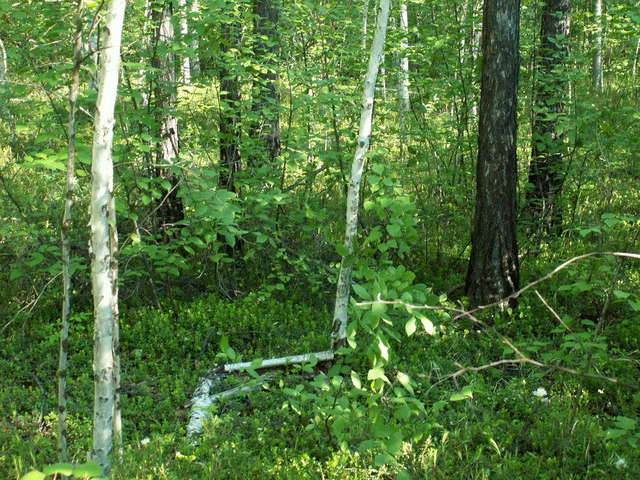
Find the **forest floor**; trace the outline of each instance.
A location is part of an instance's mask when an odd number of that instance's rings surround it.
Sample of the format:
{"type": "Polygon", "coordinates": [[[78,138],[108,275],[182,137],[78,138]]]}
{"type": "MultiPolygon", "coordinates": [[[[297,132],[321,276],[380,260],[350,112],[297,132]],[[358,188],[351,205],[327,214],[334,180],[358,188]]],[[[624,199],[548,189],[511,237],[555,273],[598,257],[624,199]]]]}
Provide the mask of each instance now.
{"type": "MultiPolygon", "coordinates": [[[[351,364],[329,375],[320,364],[282,370],[262,390],[216,405],[197,446],[186,439],[190,397],[200,375],[231,356],[245,360],[326,350],[329,346],[330,312],[324,308],[251,295],[233,302],[209,296],[162,309],[140,308],[121,312],[125,453],[114,469],[113,479],[427,479],[640,479],[640,428],[637,423],[640,397],[636,388],[524,365],[506,365],[438,382],[461,366],[478,366],[509,356],[495,337],[460,325],[441,326],[433,336],[418,332],[393,345],[393,367],[408,373],[414,378],[414,395],[425,408],[415,416],[379,395],[378,420],[372,424],[369,417],[371,396],[348,372],[366,371],[364,359],[352,358],[351,364]]],[[[54,320],[33,319],[13,325],[0,341],[0,478],[12,479],[56,461],[55,373],[57,368],[58,328],[54,320]]],[[[500,324],[501,331],[532,354],[548,359],[556,352],[556,361],[580,370],[600,371],[637,385],[640,333],[637,322],[612,321],[597,335],[587,319],[574,324],[572,337],[557,328],[549,314],[536,316],[525,304],[518,314],[500,324]]],[[[74,462],[83,462],[90,447],[93,392],[91,366],[92,344],[92,317],[86,313],[73,316],[70,346],[69,397],[69,441],[74,462]]]]}

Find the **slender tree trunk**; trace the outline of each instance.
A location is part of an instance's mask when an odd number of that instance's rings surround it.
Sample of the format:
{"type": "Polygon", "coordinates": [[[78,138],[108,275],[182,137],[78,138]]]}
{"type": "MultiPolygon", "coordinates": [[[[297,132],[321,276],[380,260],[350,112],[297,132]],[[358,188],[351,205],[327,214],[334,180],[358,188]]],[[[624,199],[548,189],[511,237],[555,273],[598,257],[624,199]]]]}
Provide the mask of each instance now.
{"type": "Polygon", "coordinates": [[[406,1],[400,1],[400,27],[402,34],[400,42],[400,72],[398,86],[401,114],[404,118],[403,114],[410,111],[410,101],[409,86],[410,82],[409,77],[409,60],[407,55],[409,46],[408,39],[409,30],[408,21],[408,11],[406,1]]]}
{"type": "Polygon", "coordinates": [[[114,335],[117,331],[118,313],[114,307],[117,301],[117,276],[114,239],[117,234],[113,194],[113,161],[112,154],[113,132],[115,120],[114,115],[119,73],[121,36],[126,4],[126,0],[111,0],[106,18],[103,33],[101,61],[98,79],[98,96],[96,106],[92,169],[91,216],[91,272],[95,322],[94,337],[94,368],[95,390],[92,458],[102,467],[106,475],[110,470],[114,436],[114,423],[116,419],[117,370],[119,363],[116,358],[117,353],[114,335]]]}
{"type": "Polygon", "coordinates": [[[280,97],[277,86],[280,77],[277,72],[280,37],[278,29],[280,17],[280,0],[254,0],[255,30],[256,37],[255,44],[255,54],[262,67],[255,77],[252,111],[256,119],[256,125],[252,128],[253,132],[252,137],[260,139],[260,144],[257,150],[257,155],[251,155],[250,162],[253,166],[259,166],[266,163],[272,164],[280,153],[280,97]]]}
{"type": "Polygon", "coordinates": [[[363,0],[363,4],[362,27],[362,34],[361,47],[363,51],[366,51],[367,47],[368,26],[369,6],[370,0],[363,0]]]}
{"type": "Polygon", "coordinates": [[[220,186],[230,191],[238,193],[235,182],[236,174],[241,170],[241,158],[239,146],[241,131],[241,122],[240,111],[241,91],[234,56],[230,50],[239,40],[239,25],[235,22],[221,24],[222,38],[221,47],[223,58],[219,66],[220,97],[219,108],[219,131],[220,173],[219,180],[220,186]]]}
{"type": "Polygon", "coordinates": [[[348,308],[353,267],[354,241],[357,234],[359,200],[360,196],[360,185],[371,134],[376,81],[384,49],[390,6],[390,0],[380,0],[377,18],[376,30],[371,48],[364,88],[357,146],[352,165],[351,175],[348,187],[346,211],[346,222],[344,246],[347,254],[342,258],[337,285],[333,322],[332,346],[334,350],[344,345],[347,337],[348,313],[348,308]]]}
{"type": "Polygon", "coordinates": [[[7,80],[8,70],[8,63],[6,50],[3,42],[0,37],[0,88],[3,88],[7,80]]]}
{"type": "MultiPolygon", "coordinates": [[[[189,7],[186,0],[179,0],[180,18],[180,30],[181,40],[183,41],[183,45],[187,45],[184,40],[189,37],[189,7]]],[[[181,61],[182,82],[185,84],[191,83],[191,57],[183,53],[181,61]]]]}
{"type": "Polygon", "coordinates": [[[516,181],[517,86],[519,63],[519,22],[520,0],[484,0],[482,49],[483,59],[481,90],[476,202],[471,256],[466,281],[466,291],[473,306],[496,302],[517,291],[519,284],[519,273],[516,234],[516,181]]]}
{"type": "Polygon", "coordinates": [[[156,29],[155,34],[156,52],[153,63],[156,70],[156,76],[154,92],[155,107],[161,118],[159,133],[160,141],[158,145],[156,172],[158,176],[168,181],[168,188],[157,211],[158,226],[165,235],[165,240],[171,236],[167,232],[178,222],[184,219],[184,214],[182,201],[178,194],[178,178],[175,169],[176,160],[179,156],[179,139],[178,122],[174,112],[177,103],[176,60],[175,55],[171,49],[175,40],[175,34],[172,19],[172,2],[168,0],[156,1],[152,6],[152,18],[156,29]]]}
{"type": "Polygon", "coordinates": [[[63,266],[63,297],[59,351],[58,380],[58,441],[59,459],[63,462],[67,460],[66,410],[67,406],[66,394],[68,355],[69,320],[71,308],[72,277],[71,270],[71,250],[70,233],[72,226],[72,211],[77,180],[75,170],[76,148],[76,121],[78,106],[78,99],[80,84],[80,71],[84,48],[82,34],[84,22],[85,6],[84,0],[78,0],[73,45],[73,64],[69,94],[68,142],[67,167],[67,179],[64,212],[61,228],[62,260],[63,266]]]}
{"type": "Polygon", "coordinates": [[[603,0],[593,0],[593,10],[595,26],[595,48],[593,56],[592,78],[593,86],[595,91],[602,91],[604,83],[603,74],[603,35],[603,20],[602,16],[603,12],[603,0]]]}
{"type": "MultiPolygon", "coordinates": [[[[191,43],[191,48],[194,53],[193,57],[191,57],[191,71],[192,77],[197,77],[200,71],[200,65],[198,52],[199,50],[199,44],[198,40],[197,35],[193,35],[191,43]]],[[[197,17],[199,13],[200,9],[199,0],[192,0],[191,2],[190,11],[193,18],[197,17]]]]}
{"type": "Polygon", "coordinates": [[[532,214],[534,221],[540,221],[544,230],[550,233],[559,233],[562,222],[562,206],[560,201],[563,179],[562,170],[565,133],[561,124],[564,111],[564,99],[568,89],[568,82],[566,66],[569,52],[568,46],[570,6],[570,0],[547,0],[543,7],[540,44],[538,58],[538,73],[536,78],[532,132],[532,156],[529,173],[529,182],[532,186],[527,195],[528,208],[532,214]]]}

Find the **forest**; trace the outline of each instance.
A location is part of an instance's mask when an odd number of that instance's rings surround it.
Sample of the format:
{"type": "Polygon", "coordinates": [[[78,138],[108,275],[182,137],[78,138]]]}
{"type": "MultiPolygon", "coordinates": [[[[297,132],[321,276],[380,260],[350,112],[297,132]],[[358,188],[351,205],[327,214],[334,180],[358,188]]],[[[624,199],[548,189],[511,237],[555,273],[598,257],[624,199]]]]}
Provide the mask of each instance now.
{"type": "Polygon", "coordinates": [[[640,463],[640,4],[633,0],[1,0],[0,15],[0,479],[77,479],[152,480],[248,479],[511,480],[639,479],[640,463]]]}

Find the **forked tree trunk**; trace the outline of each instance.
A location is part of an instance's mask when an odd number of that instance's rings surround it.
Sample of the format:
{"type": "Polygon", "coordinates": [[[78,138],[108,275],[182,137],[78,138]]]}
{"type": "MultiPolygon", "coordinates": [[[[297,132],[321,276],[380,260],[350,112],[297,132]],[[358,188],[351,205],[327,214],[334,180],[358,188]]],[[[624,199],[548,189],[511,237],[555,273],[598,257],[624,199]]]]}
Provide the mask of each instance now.
{"type": "Polygon", "coordinates": [[[479,145],[476,178],[477,185],[476,202],[471,255],[466,282],[466,291],[473,306],[496,302],[517,291],[519,284],[519,273],[516,234],[516,181],[517,86],[519,63],[519,22],[520,0],[484,0],[482,49],[483,59],[481,86],[479,145]]]}
{"type": "Polygon", "coordinates": [[[353,161],[347,196],[345,237],[344,244],[347,255],[342,257],[337,285],[333,321],[332,346],[333,350],[345,345],[347,336],[348,314],[348,309],[353,267],[354,241],[357,233],[358,213],[361,180],[365,162],[365,157],[368,150],[372,128],[372,121],[376,81],[384,49],[390,5],[390,0],[380,0],[377,18],[376,30],[371,48],[364,88],[357,146],[353,161]]]}
{"type": "Polygon", "coordinates": [[[67,359],[68,353],[67,349],[69,332],[69,320],[71,308],[72,281],[71,266],[71,250],[70,233],[72,225],[72,211],[77,180],[75,170],[76,148],[76,121],[78,106],[78,97],[80,85],[80,72],[84,48],[82,34],[84,22],[85,4],[84,0],[78,0],[73,45],[73,63],[69,93],[68,143],[67,162],[67,179],[64,211],[61,228],[62,259],[63,269],[63,297],[59,351],[58,380],[58,447],[60,461],[67,461],[66,410],[67,406],[66,397],[66,375],[68,363],[67,359]]]}
{"type": "Polygon", "coordinates": [[[117,276],[114,241],[117,234],[113,194],[113,162],[112,153],[113,133],[115,120],[114,115],[120,63],[120,47],[126,0],[111,0],[103,29],[102,49],[98,85],[92,158],[91,227],[91,274],[95,321],[94,336],[94,375],[95,385],[92,457],[103,469],[105,474],[109,473],[114,439],[114,424],[117,429],[116,406],[118,370],[117,349],[117,276]]]}
{"type": "Polygon", "coordinates": [[[529,173],[529,183],[533,186],[527,195],[528,209],[532,215],[533,222],[540,222],[543,231],[558,234],[562,223],[562,206],[560,201],[563,179],[563,156],[565,132],[561,123],[564,112],[564,99],[568,89],[568,82],[566,66],[569,51],[568,47],[570,0],[547,0],[543,8],[540,44],[538,58],[538,74],[536,79],[534,105],[534,116],[532,128],[532,155],[529,173]]]}

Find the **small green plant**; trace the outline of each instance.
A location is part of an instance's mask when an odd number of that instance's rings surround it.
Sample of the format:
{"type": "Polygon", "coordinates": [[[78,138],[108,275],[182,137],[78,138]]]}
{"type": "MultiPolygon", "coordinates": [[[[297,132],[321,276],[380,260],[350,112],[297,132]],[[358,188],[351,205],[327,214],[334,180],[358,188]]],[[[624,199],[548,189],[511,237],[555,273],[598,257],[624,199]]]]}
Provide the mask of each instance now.
{"type": "Polygon", "coordinates": [[[47,478],[54,480],[65,477],[69,477],[79,479],[101,479],[102,469],[96,462],[87,462],[82,464],[58,463],[46,466],[42,471],[33,470],[24,475],[20,480],[43,480],[47,478]]]}

